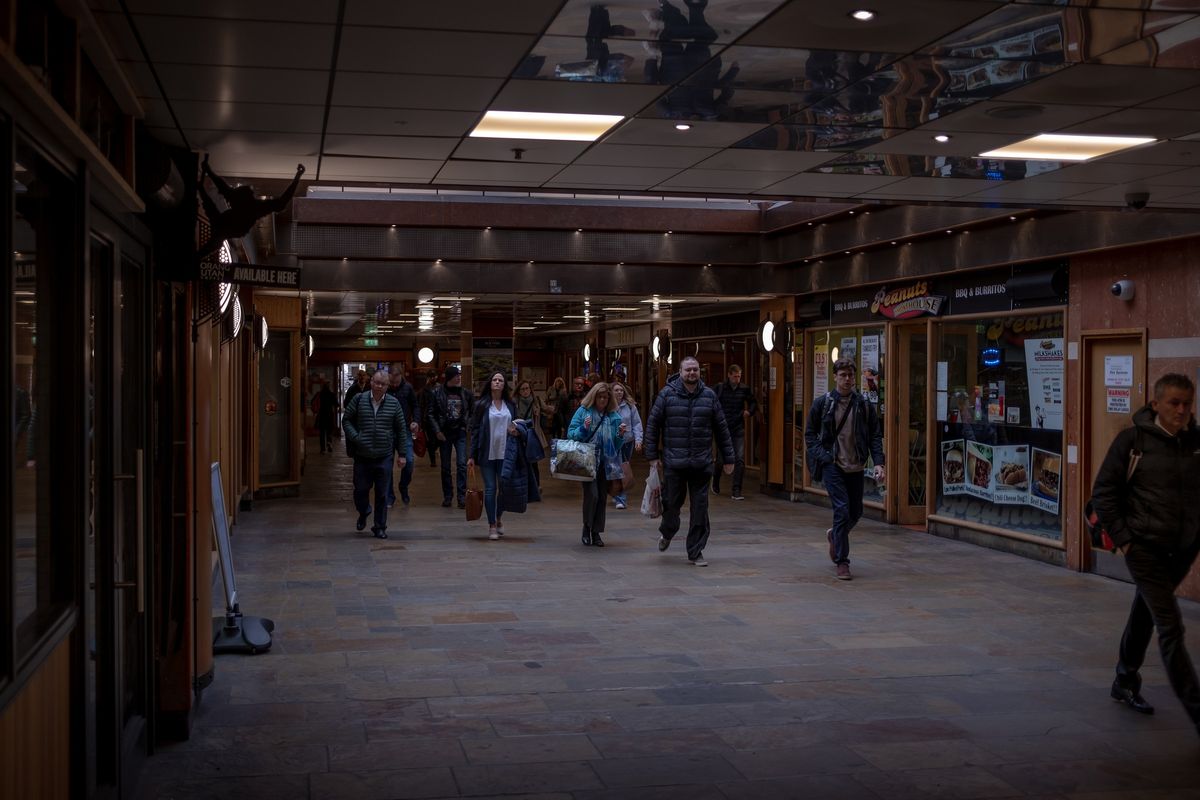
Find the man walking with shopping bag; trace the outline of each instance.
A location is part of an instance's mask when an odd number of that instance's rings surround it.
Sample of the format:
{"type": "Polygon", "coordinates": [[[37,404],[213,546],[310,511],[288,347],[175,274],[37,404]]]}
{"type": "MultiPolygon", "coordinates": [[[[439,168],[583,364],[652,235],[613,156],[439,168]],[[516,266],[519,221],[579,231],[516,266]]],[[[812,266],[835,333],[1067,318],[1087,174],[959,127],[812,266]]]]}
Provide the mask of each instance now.
{"type": "Polygon", "coordinates": [[[662,461],[664,468],[663,510],[658,549],[665,552],[680,526],[680,511],[685,495],[690,495],[690,515],[686,546],[688,559],[693,565],[703,567],[709,565],[703,554],[710,532],[708,509],[708,490],[713,471],[712,443],[715,437],[726,475],[732,474],[735,461],[733,446],[728,426],[715,393],[701,381],[699,360],[689,356],[682,360],[679,374],[672,377],[655,399],[648,418],[643,439],[644,451],[653,470],[662,461]]]}

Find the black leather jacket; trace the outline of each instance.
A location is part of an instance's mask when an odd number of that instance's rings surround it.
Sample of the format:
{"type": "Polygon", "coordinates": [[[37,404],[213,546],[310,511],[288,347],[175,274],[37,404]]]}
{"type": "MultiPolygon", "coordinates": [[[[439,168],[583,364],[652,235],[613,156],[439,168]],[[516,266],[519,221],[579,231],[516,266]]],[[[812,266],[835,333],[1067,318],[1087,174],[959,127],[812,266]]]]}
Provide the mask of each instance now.
{"type": "Polygon", "coordinates": [[[449,418],[449,405],[445,385],[439,385],[434,391],[427,410],[428,433],[435,437],[439,433],[456,433],[462,429],[466,429],[475,403],[473,393],[465,386],[461,387],[463,403],[461,413],[457,418],[449,418]]]}

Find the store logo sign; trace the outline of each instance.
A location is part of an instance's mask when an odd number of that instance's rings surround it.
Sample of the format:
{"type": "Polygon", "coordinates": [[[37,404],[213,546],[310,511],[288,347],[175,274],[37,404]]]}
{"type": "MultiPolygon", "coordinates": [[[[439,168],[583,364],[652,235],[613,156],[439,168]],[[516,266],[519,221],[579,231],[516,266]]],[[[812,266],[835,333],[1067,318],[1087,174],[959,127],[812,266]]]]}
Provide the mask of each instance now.
{"type": "Polygon", "coordinates": [[[927,282],[922,281],[908,287],[888,292],[887,287],[880,289],[871,305],[871,312],[896,320],[908,319],[923,315],[937,316],[946,298],[930,294],[927,282]]]}

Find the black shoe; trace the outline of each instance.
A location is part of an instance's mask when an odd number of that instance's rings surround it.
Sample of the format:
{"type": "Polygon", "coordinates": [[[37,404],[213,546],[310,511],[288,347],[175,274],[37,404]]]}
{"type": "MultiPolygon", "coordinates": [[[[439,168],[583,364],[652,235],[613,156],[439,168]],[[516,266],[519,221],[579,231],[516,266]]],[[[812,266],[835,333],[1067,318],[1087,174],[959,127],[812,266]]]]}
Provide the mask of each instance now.
{"type": "Polygon", "coordinates": [[[365,529],[367,520],[371,512],[371,508],[369,506],[366,511],[359,514],[356,524],[356,530],[361,532],[365,529]]]}
{"type": "Polygon", "coordinates": [[[1125,688],[1114,682],[1111,689],[1110,695],[1113,699],[1126,705],[1138,712],[1143,714],[1150,715],[1154,714],[1154,708],[1140,695],[1139,691],[1125,688]]]}
{"type": "Polygon", "coordinates": [[[591,546],[593,543],[591,532],[586,528],[582,532],[581,539],[583,546],[591,546]]]}
{"type": "Polygon", "coordinates": [[[408,490],[401,490],[401,499],[404,505],[406,506],[410,504],[410,496],[408,490]]]}
{"type": "Polygon", "coordinates": [[[592,533],[592,546],[599,547],[604,547],[604,543],[598,533],[592,533]]]}
{"type": "Polygon", "coordinates": [[[387,539],[388,537],[385,529],[373,528],[373,533],[375,538],[382,539],[387,539]]]}
{"type": "Polygon", "coordinates": [[[457,502],[457,505],[459,509],[465,509],[465,499],[460,498],[457,502]]]}
{"type": "Polygon", "coordinates": [[[452,498],[446,497],[442,502],[442,507],[447,508],[451,507],[452,502],[452,498]]]}
{"type": "Polygon", "coordinates": [[[661,535],[658,544],[658,548],[660,552],[665,551],[669,548],[670,540],[662,536],[661,535]]]}

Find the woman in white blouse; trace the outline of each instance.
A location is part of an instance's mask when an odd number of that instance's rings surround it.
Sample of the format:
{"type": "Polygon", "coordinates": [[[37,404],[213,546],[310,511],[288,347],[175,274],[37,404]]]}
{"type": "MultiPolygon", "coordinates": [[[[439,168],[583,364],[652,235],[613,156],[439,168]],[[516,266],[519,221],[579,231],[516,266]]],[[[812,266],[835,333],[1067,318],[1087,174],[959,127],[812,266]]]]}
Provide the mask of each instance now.
{"type": "Polygon", "coordinates": [[[488,519],[490,540],[498,540],[504,533],[498,501],[498,491],[507,443],[507,437],[520,435],[515,423],[517,414],[504,373],[496,371],[492,374],[474,409],[470,431],[470,441],[467,464],[469,468],[479,465],[484,484],[484,508],[488,519]]]}

